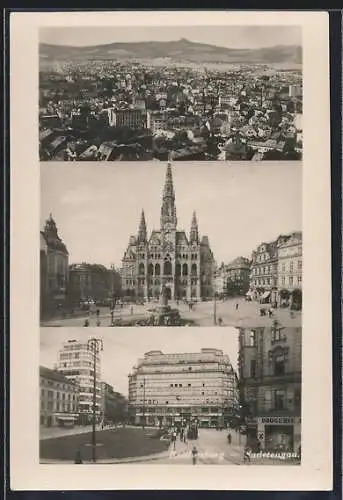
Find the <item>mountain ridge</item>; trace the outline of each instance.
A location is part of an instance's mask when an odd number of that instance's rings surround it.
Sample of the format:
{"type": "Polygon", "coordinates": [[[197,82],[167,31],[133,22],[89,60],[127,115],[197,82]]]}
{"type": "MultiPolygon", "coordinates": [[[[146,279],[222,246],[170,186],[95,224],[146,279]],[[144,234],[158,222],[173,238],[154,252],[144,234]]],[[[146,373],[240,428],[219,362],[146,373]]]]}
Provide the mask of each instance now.
{"type": "Polygon", "coordinates": [[[270,47],[263,47],[255,49],[244,48],[236,49],[195,42],[183,38],[179,40],[159,42],[154,41],[142,42],[113,42],[105,44],[85,46],[58,45],[43,43],[39,43],[39,53],[41,58],[49,58],[53,60],[69,60],[81,59],[85,60],[104,59],[148,59],[165,58],[178,61],[205,62],[259,63],[263,64],[284,62],[301,63],[302,57],[301,47],[297,45],[277,45],[270,47]]]}

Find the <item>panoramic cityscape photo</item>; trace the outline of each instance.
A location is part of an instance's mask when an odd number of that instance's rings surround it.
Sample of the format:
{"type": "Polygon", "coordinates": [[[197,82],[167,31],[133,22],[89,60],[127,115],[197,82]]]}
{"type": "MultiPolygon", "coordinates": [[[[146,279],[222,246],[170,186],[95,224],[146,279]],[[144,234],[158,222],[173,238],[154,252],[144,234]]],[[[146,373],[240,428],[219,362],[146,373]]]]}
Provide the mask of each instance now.
{"type": "Polygon", "coordinates": [[[134,30],[129,27],[41,27],[39,42],[39,153],[41,161],[165,161],[171,152],[175,161],[219,161],[302,160],[302,59],[301,28],[297,26],[267,26],[135,26],[134,30]]]}
{"type": "Polygon", "coordinates": [[[169,161],[164,164],[152,162],[141,164],[124,162],[112,169],[100,164],[41,163],[40,300],[41,326],[111,327],[136,326],[241,326],[247,325],[270,326],[276,318],[286,326],[301,324],[302,294],[302,168],[299,162],[269,162],[255,166],[248,162],[225,167],[217,163],[174,163],[169,161]]]}

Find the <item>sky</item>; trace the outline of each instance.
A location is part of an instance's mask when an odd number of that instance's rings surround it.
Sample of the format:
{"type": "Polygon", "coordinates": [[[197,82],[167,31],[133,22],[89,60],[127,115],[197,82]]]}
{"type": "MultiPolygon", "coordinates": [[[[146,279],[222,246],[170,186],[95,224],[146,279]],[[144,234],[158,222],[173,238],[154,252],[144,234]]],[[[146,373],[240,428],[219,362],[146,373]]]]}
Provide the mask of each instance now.
{"type": "Polygon", "coordinates": [[[46,27],[40,29],[40,42],[59,45],[82,46],[88,46],[105,44],[117,42],[169,41],[173,41],[185,38],[193,42],[205,43],[230,48],[253,48],[268,47],[278,45],[301,45],[301,27],[297,26],[173,26],[158,27],[154,26],[114,27],[92,26],[94,27],[46,27]]]}
{"type": "Polygon", "coordinates": [[[209,329],[205,328],[195,328],[191,329],[175,328],[141,329],[137,328],[101,329],[89,329],[71,327],[62,329],[50,328],[42,328],[40,336],[40,364],[49,368],[53,369],[57,362],[59,351],[66,340],[78,340],[86,342],[90,337],[103,338],[103,351],[101,355],[101,373],[102,380],[112,385],[115,390],[127,396],[128,392],[128,375],[138,360],[147,352],[151,350],[160,350],[164,353],[189,353],[200,352],[200,348],[211,348],[222,349],[225,354],[229,355],[233,368],[237,371],[238,343],[238,330],[231,327],[209,329]]]}
{"type": "MultiPolygon", "coordinates": [[[[251,257],[251,252],[261,243],[275,240],[279,234],[285,234],[302,229],[302,170],[300,162],[268,162],[256,164],[252,162],[240,162],[229,166],[220,162],[202,163],[174,162],[172,168],[179,230],[184,230],[189,234],[193,210],[196,211],[200,236],[208,235],[216,263],[228,262],[239,256],[251,257]]],[[[131,235],[137,234],[142,209],[144,208],[148,234],[154,229],[159,230],[162,194],[166,170],[166,162],[136,162],[100,163],[48,162],[41,164],[41,228],[51,212],[55,220],[61,237],[69,250],[69,263],[87,262],[119,267],[131,235]]]]}

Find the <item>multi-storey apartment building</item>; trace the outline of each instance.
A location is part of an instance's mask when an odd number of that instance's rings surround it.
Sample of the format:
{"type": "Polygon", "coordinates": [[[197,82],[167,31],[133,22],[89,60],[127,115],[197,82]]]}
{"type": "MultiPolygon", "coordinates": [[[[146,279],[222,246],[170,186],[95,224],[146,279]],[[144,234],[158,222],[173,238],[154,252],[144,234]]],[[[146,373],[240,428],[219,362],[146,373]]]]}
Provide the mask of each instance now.
{"type": "MultiPolygon", "coordinates": [[[[88,347],[87,342],[83,342],[75,340],[67,340],[63,345],[58,354],[58,359],[57,370],[61,373],[68,379],[73,381],[79,385],[79,421],[82,425],[92,422],[93,409],[94,365],[94,354],[88,347]]],[[[101,401],[102,397],[101,390],[101,368],[100,355],[96,354],[96,414],[99,421],[101,413],[101,401]]]]}
{"type": "Polygon", "coordinates": [[[270,450],[282,448],[297,451],[301,441],[301,343],[302,335],[301,328],[290,327],[284,328],[276,323],[272,327],[264,328],[241,328],[239,336],[239,363],[240,401],[244,411],[249,437],[258,437],[263,449],[270,450]]]}
{"type": "Polygon", "coordinates": [[[78,410],[79,388],[78,384],[70,380],[58,371],[50,369],[40,365],[40,425],[45,427],[58,426],[67,426],[74,425],[78,418],[78,410]]]}
{"type": "Polygon", "coordinates": [[[301,288],[302,272],[302,232],[296,232],[286,235],[281,235],[274,241],[267,243],[261,243],[252,254],[250,277],[249,295],[264,302],[268,302],[280,304],[281,300],[280,294],[280,290],[285,289],[291,291],[297,288],[301,288]]]}
{"type": "Polygon", "coordinates": [[[285,301],[290,300],[291,304],[295,299],[295,290],[302,290],[302,233],[298,232],[292,234],[289,239],[281,244],[278,249],[278,290],[280,298],[280,301],[285,300],[285,301]]]}
{"type": "Polygon", "coordinates": [[[101,405],[102,417],[104,421],[108,421],[116,423],[120,421],[125,422],[127,418],[127,400],[124,395],[114,390],[113,386],[105,382],[101,382],[101,389],[102,401],[101,405]]]}
{"type": "Polygon", "coordinates": [[[237,376],[228,357],[221,350],[208,348],[196,353],[181,353],[165,354],[160,351],[151,351],[145,354],[143,359],[140,359],[129,376],[129,412],[131,421],[136,424],[169,425],[184,421],[188,422],[192,418],[197,418],[201,427],[214,427],[218,425],[225,425],[237,411],[239,400],[237,376]]]}

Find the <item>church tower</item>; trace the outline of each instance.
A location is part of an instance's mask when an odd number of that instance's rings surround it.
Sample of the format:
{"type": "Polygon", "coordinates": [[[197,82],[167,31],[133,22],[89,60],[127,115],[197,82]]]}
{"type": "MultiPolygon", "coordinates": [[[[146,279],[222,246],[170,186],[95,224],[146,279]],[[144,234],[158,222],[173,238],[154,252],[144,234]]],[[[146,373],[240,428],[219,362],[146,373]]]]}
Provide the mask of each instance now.
{"type": "Polygon", "coordinates": [[[144,210],[142,210],[141,215],[141,217],[138,231],[137,244],[144,243],[147,241],[147,230],[145,218],[144,210]]]}
{"type": "Polygon", "coordinates": [[[177,220],[175,202],[175,196],[172,176],[171,163],[172,162],[168,161],[162,201],[160,222],[161,226],[161,231],[175,231],[177,227],[177,220]]]}
{"type": "Polygon", "coordinates": [[[190,238],[190,243],[194,243],[198,244],[199,243],[199,239],[198,226],[196,215],[195,211],[194,210],[191,223],[190,238]]]}

